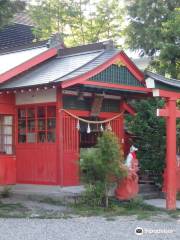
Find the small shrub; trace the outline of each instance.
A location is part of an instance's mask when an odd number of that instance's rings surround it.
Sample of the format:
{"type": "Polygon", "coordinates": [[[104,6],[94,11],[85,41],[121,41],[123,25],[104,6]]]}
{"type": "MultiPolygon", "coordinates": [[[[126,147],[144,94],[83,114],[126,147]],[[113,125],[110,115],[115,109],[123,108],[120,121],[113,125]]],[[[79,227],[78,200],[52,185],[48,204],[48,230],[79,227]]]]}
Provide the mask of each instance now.
{"type": "Polygon", "coordinates": [[[82,196],[81,199],[80,203],[84,205],[87,205],[94,208],[98,206],[100,206],[100,208],[103,204],[102,201],[103,197],[102,186],[100,186],[100,184],[95,185],[89,184],[86,186],[86,190],[82,196]]]}
{"type": "Polygon", "coordinates": [[[1,192],[1,196],[2,198],[6,198],[10,197],[11,193],[11,187],[9,186],[4,186],[3,190],[1,192]]]}
{"type": "Polygon", "coordinates": [[[122,166],[124,165],[122,164],[123,158],[123,154],[119,143],[117,138],[113,133],[109,131],[105,131],[98,139],[97,145],[93,148],[82,152],[81,155],[80,165],[81,171],[82,180],[85,182],[86,190],[84,197],[89,204],[95,206],[101,206],[108,207],[108,201],[109,197],[108,194],[113,180],[115,181],[126,176],[127,174],[122,166]]]}

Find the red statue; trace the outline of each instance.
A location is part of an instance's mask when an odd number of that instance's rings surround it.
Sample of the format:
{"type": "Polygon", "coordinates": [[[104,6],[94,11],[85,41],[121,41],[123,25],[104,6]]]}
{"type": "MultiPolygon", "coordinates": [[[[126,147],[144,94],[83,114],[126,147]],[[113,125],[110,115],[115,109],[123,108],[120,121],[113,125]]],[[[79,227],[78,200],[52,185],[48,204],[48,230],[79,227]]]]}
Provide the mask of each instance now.
{"type": "Polygon", "coordinates": [[[139,191],[138,178],[137,172],[138,170],[138,161],[136,157],[136,152],[138,149],[133,146],[131,146],[130,151],[126,159],[125,164],[125,165],[128,169],[128,176],[123,179],[119,181],[118,185],[115,191],[116,198],[120,200],[127,200],[131,199],[135,197],[139,191]]]}

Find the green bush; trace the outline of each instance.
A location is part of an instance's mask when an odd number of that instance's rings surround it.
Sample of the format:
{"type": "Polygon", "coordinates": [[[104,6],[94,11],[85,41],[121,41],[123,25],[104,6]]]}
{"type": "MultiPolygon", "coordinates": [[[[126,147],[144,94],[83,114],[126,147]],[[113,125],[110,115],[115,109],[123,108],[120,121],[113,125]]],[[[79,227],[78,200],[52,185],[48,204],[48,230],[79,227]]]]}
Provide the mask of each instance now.
{"type": "Polygon", "coordinates": [[[126,126],[129,132],[130,132],[135,136],[134,143],[139,149],[137,156],[139,160],[140,168],[142,172],[149,170],[153,172],[157,177],[153,180],[158,184],[162,184],[162,174],[165,164],[166,142],[166,134],[165,119],[161,117],[156,117],[156,109],[164,107],[164,101],[159,99],[148,99],[146,100],[137,100],[130,103],[135,108],[137,113],[136,116],[132,116],[128,115],[126,118],[126,126]]]}
{"type": "Polygon", "coordinates": [[[128,175],[122,166],[123,156],[122,150],[117,138],[113,133],[109,131],[105,131],[98,139],[97,145],[93,148],[81,152],[81,157],[80,164],[82,180],[84,181],[86,188],[85,196],[84,197],[89,204],[95,206],[95,205],[108,207],[108,198],[109,200],[108,194],[113,181],[116,181],[128,175]]]}
{"type": "Polygon", "coordinates": [[[11,187],[9,186],[4,186],[4,187],[0,194],[2,198],[6,198],[10,197],[11,193],[11,187]]]}

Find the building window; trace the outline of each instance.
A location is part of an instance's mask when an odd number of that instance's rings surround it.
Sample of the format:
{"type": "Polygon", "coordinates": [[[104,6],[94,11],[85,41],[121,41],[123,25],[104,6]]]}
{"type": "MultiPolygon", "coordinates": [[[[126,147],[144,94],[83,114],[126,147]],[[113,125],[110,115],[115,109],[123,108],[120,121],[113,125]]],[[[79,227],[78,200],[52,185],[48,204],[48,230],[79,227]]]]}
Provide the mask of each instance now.
{"type": "Polygon", "coordinates": [[[0,154],[13,154],[13,118],[12,116],[4,115],[0,115],[0,154]]]}
{"type": "Polygon", "coordinates": [[[35,107],[19,108],[18,111],[18,142],[21,143],[54,143],[56,139],[56,107],[54,106],[37,106],[35,107]]]}

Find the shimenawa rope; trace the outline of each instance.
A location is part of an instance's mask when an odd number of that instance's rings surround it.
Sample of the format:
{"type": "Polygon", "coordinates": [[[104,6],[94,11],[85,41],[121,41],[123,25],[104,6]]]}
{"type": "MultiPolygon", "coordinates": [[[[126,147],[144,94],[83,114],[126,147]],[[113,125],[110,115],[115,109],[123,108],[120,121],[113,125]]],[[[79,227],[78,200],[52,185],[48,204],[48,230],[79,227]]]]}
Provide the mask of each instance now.
{"type": "Polygon", "coordinates": [[[104,120],[100,121],[96,121],[88,120],[81,118],[75,115],[64,109],[61,109],[61,111],[63,111],[72,117],[80,121],[91,124],[101,124],[110,122],[121,116],[124,112],[125,111],[123,111],[115,116],[109,119],[104,120]]]}

